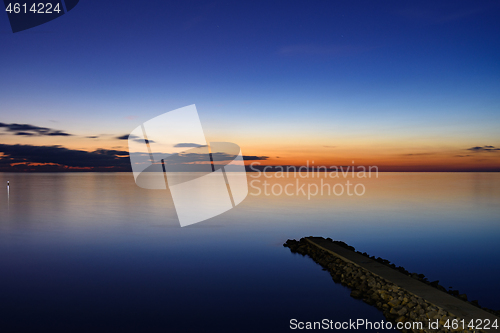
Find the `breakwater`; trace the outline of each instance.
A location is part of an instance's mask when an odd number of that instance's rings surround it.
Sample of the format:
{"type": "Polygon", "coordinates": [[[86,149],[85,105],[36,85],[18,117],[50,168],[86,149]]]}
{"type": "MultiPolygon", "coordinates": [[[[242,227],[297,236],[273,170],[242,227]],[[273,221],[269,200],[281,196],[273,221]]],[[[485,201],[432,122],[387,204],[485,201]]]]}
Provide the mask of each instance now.
{"type": "Polygon", "coordinates": [[[385,317],[399,329],[404,332],[499,332],[500,319],[496,311],[479,307],[478,302],[466,302],[466,295],[461,294],[457,291],[446,291],[437,281],[429,282],[423,274],[410,273],[401,267],[397,267],[387,260],[356,252],[354,248],[344,243],[318,237],[307,237],[300,240],[289,240],[283,245],[293,252],[308,256],[330,273],[334,281],[350,288],[352,297],[360,299],[382,311],[385,317]]]}

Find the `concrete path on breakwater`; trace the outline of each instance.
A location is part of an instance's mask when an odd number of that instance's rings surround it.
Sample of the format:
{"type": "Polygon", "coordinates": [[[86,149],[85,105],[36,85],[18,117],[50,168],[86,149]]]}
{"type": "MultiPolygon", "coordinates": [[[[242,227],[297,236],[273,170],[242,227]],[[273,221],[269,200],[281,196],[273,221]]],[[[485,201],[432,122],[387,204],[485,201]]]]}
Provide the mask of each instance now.
{"type": "MultiPolygon", "coordinates": [[[[463,318],[467,324],[472,319],[475,324],[478,319],[488,319],[493,323],[496,319],[499,326],[500,324],[500,318],[471,304],[439,290],[387,266],[360,254],[340,246],[320,237],[306,237],[307,241],[316,246],[336,256],[345,261],[353,263],[376,275],[393,283],[405,290],[415,295],[423,298],[434,305],[439,307],[458,317],[463,318]]],[[[500,332],[500,329],[491,328],[482,332],[500,332]]]]}

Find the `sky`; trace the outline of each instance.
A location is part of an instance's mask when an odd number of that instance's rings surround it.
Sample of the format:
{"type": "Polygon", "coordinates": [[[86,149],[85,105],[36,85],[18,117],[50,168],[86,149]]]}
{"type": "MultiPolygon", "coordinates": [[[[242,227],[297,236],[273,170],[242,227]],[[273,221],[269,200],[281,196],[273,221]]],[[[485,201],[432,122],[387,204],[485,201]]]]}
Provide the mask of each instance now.
{"type": "Polygon", "coordinates": [[[147,120],[172,110],[195,104],[208,142],[226,141],[239,144],[248,164],[257,161],[263,165],[304,165],[313,161],[315,165],[335,166],[351,164],[377,166],[382,171],[500,171],[500,3],[496,1],[275,1],[178,1],[82,0],[73,10],[55,20],[28,30],[12,33],[6,12],[0,16],[0,171],[126,171],[130,169],[127,135],[147,120]]]}

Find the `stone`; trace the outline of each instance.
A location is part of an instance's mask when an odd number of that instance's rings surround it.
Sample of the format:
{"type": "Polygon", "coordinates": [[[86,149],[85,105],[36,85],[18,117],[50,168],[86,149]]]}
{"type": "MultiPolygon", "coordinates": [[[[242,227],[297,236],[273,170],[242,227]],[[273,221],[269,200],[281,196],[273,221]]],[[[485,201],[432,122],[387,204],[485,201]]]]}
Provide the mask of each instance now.
{"type": "Polygon", "coordinates": [[[406,315],[407,311],[408,313],[408,309],[405,307],[401,308],[397,313],[399,316],[403,316],[406,315]]]}
{"type": "Polygon", "coordinates": [[[389,306],[394,307],[395,307],[401,304],[401,301],[397,299],[394,299],[388,302],[388,304],[389,306]]]}
{"type": "Polygon", "coordinates": [[[417,304],[412,301],[411,301],[407,303],[406,302],[406,306],[410,309],[414,308],[416,305],[417,304]]]}
{"type": "Polygon", "coordinates": [[[361,298],[362,294],[361,290],[355,289],[351,291],[350,296],[354,298],[358,298],[357,299],[361,298]]]}
{"type": "Polygon", "coordinates": [[[390,301],[392,299],[392,295],[391,297],[388,293],[382,291],[380,294],[380,297],[385,301],[390,301]]]}
{"type": "Polygon", "coordinates": [[[373,298],[369,297],[365,297],[364,299],[363,297],[363,301],[368,304],[370,305],[374,305],[376,302],[373,298]]]}
{"type": "Polygon", "coordinates": [[[426,313],[427,318],[432,320],[437,314],[437,312],[435,311],[431,311],[426,313]]]}

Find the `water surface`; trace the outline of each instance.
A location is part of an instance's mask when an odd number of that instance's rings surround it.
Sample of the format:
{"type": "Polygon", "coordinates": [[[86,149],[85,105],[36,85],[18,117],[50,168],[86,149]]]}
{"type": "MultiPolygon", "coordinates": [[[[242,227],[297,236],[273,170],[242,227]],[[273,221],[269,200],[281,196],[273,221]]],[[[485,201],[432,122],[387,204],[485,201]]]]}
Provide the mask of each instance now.
{"type": "MultiPolygon", "coordinates": [[[[308,258],[293,254],[281,244],[288,239],[313,235],[342,240],[362,251],[388,259],[397,264],[466,293],[470,299],[478,299],[481,305],[499,309],[500,223],[500,175],[493,173],[380,173],[378,178],[351,180],[366,186],[363,196],[333,195],[265,195],[263,184],[284,186],[297,180],[293,178],[268,178],[248,173],[248,182],[255,181],[246,200],[234,209],[212,219],[180,229],[169,191],[142,190],[136,186],[130,173],[0,174],[0,184],[11,183],[9,196],[4,185],[0,195],[0,252],[1,312],[0,330],[5,331],[84,331],[101,332],[118,331],[219,332],[288,332],[290,319],[313,321],[327,318],[338,321],[361,318],[379,321],[384,319],[379,311],[349,296],[349,290],[333,282],[328,274],[308,258]]],[[[300,184],[319,184],[320,178],[299,178],[300,184]]],[[[333,185],[346,179],[323,179],[333,185]]]]}

